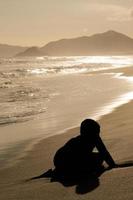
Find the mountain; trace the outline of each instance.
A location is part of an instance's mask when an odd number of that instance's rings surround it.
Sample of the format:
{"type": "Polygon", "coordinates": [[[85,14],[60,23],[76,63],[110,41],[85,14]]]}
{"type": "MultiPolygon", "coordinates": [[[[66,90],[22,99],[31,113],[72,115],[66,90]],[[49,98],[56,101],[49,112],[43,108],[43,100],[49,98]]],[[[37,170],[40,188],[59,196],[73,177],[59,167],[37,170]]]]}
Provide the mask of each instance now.
{"type": "Polygon", "coordinates": [[[35,56],[42,56],[45,54],[37,47],[31,47],[29,48],[24,51],[17,54],[15,55],[18,57],[27,57],[30,56],[28,57],[32,56],[34,57],[35,56]]]}
{"type": "Polygon", "coordinates": [[[14,45],[0,44],[0,57],[11,57],[20,52],[25,50],[26,48],[27,50],[27,47],[15,46],[14,45]]]}
{"type": "Polygon", "coordinates": [[[97,34],[90,36],[86,36],[70,39],[63,39],[56,41],[51,42],[47,44],[41,48],[41,51],[46,52],[50,56],[76,56],[95,55],[122,55],[133,54],[133,39],[121,33],[114,31],[111,30],[106,32],[97,34]]]}
{"type": "Polygon", "coordinates": [[[36,47],[29,47],[31,48],[25,47],[17,46],[2,44],[0,44],[0,57],[11,57],[15,55],[18,56],[42,56],[46,55],[53,56],[76,56],[97,55],[124,55],[133,54],[133,39],[121,33],[111,30],[108,31],[103,33],[96,34],[91,36],[86,36],[69,39],[63,39],[56,41],[50,42],[44,46],[40,48],[36,47]]]}

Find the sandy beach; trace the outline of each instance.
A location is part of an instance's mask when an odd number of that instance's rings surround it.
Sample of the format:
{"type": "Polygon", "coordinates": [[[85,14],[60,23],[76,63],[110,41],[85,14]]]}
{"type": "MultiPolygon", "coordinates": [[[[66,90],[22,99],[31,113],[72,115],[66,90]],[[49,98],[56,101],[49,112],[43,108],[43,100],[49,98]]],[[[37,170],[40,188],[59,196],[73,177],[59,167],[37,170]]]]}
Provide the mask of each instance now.
{"type": "MultiPolygon", "coordinates": [[[[61,146],[68,140],[79,133],[79,127],[69,130],[65,133],[47,138],[34,145],[34,148],[27,150],[27,154],[19,159],[19,162],[10,167],[0,170],[0,199],[3,200],[16,200],[21,199],[28,200],[32,199],[39,200],[45,199],[46,200],[57,200],[61,199],[66,200],[90,199],[105,200],[133,200],[133,167],[130,167],[114,169],[105,172],[100,176],[96,185],[91,189],[89,185],[85,185],[79,186],[75,185],[68,187],[63,186],[61,183],[55,182],[51,183],[49,179],[45,179],[45,178],[28,181],[27,180],[33,177],[40,175],[44,172],[53,167],[52,159],[57,149],[61,146]]],[[[111,154],[116,162],[117,163],[128,161],[133,161],[133,122],[132,124],[133,114],[132,108],[133,106],[133,101],[128,103],[121,106],[116,109],[111,113],[103,116],[99,121],[101,128],[101,136],[111,154]]],[[[124,74],[132,76],[132,70],[127,68],[123,70],[124,74]]]]}

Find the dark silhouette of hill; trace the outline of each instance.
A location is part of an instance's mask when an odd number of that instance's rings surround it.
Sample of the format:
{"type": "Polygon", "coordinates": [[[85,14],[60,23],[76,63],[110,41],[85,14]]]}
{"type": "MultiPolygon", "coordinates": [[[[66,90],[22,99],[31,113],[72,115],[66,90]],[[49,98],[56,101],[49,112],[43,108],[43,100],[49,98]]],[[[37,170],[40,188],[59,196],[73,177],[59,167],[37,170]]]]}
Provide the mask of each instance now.
{"type": "Polygon", "coordinates": [[[18,53],[23,51],[27,49],[27,47],[16,46],[14,45],[0,44],[0,57],[11,57],[18,53]]]}
{"type": "Polygon", "coordinates": [[[41,51],[38,47],[31,47],[29,48],[24,51],[17,54],[15,55],[18,57],[32,56],[42,56],[45,54],[42,52],[41,51]]]}
{"type": "Polygon", "coordinates": [[[111,30],[108,31],[103,33],[101,33],[95,34],[91,36],[84,36],[75,38],[67,39],[62,39],[57,41],[53,41],[40,48],[38,47],[25,47],[9,45],[4,44],[0,44],[0,57],[22,56],[41,56],[45,55],[54,56],[76,56],[97,55],[128,55],[133,54],[133,39],[121,33],[111,30]]]}
{"type": "Polygon", "coordinates": [[[69,56],[80,55],[78,56],[87,55],[122,55],[133,54],[133,39],[121,33],[114,31],[111,30],[106,32],[93,35],[88,37],[89,36],[85,36],[71,39],[63,39],[56,41],[51,42],[47,44],[43,47],[40,49],[44,52],[47,52],[48,55],[55,56],[69,56]]]}

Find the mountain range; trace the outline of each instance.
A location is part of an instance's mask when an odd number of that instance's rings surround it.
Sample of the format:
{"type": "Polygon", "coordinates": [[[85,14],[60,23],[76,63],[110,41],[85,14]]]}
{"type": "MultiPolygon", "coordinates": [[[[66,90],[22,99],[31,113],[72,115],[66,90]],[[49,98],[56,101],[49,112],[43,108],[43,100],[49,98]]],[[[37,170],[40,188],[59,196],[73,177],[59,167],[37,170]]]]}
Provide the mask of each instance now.
{"type": "Polygon", "coordinates": [[[0,43],[0,56],[46,56],[44,55],[53,56],[74,56],[105,55],[128,55],[133,54],[133,39],[121,33],[111,30],[108,31],[103,33],[101,33],[95,34],[91,36],[85,36],[69,39],[63,39],[55,41],[50,42],[44,46],[40,48],[38,47],[29,47],[31,48],[25,47],[16,46],[2,45],[0,43]]]}

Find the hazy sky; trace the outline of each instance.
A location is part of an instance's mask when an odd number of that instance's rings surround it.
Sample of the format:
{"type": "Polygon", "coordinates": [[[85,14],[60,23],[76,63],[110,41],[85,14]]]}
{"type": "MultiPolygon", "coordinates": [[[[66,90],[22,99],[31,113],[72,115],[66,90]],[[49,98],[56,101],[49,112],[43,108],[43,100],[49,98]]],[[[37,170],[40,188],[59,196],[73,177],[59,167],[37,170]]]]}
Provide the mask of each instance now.
{"type": "Polygon", "coordinates": [[[42,46],[50,41],[59,39],[64,38],[68,38],[80,36],[85,35],[90,35],[99,32],[103,32],[112,29],[126,34],[133,37],[133,0],[0,0],[0,43],[16,44],[23,45],[37,45],[42,46]]]}

